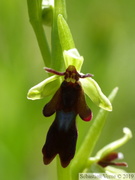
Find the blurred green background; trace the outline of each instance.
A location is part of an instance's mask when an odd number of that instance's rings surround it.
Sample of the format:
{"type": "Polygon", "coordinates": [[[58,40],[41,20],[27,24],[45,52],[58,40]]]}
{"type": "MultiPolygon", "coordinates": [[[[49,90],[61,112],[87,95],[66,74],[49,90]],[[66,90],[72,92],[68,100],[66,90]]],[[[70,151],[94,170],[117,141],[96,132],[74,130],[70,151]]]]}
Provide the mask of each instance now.
{"type": "MultiPolygon", "coordinates": [[[[27,2],[15,0],[9,1],[1,0],[0,5],[0,180],[29,180],[41,180],[45,179],[49,180],[56,179],[56,170],[55,159],[49,166],[43,166],[42,159],[41,149],[44,143],[47,131],[54,117],[49,119],[43,117],[41,111],[48,99],[44,99],[39,101],[31,101],[26,98],[27,90],[47,77],[43,69],[44,64],[37,43],[33,30],[29,22],[27,7],[27,2]]],[[[122,131],[123,127],[130,127],[134,136],[135,132],[135,74],[134,76],[135,68],[135,0],[128,1],[124,0],[88,0],[78,1],[68,0],[67,4],[68,20],[75,42],[80,54],[84,56],[85,60],[82,70],[85,73],[89,72],[94,74],[94,78],[99,84],[106,95],[108,95],[114,87],[118,86],[119,90],[118,94],[113,105],[113,111],[109,115],[106,123],[93,155],[101,148],[105,145],[123,136],[122,131]]],[[[123,152],[125,157],[124,160],[128,163],[129,167],[125,169],[129,172],[134,172],[134,165],[135,157],[134,153],[135,145],[134,138],[117,151],[123,152]]],[[[78,145],[80,144],[87,131],[88,128],[92,122],[88,123],[83,122],[78,118],[77,122],[79,131],[78,145]]],[[[99,109],[88,99],[88,103],[93,111],[95,117],[99,109]]],[[[50,30],[47,28],[48,36],[50,30]]]]}

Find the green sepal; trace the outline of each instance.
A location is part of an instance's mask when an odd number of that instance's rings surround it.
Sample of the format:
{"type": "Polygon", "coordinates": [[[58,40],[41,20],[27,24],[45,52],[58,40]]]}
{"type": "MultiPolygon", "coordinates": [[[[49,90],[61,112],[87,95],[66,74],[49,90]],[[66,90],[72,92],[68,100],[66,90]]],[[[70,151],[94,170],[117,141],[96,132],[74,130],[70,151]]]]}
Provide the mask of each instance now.
{"type": "Polygon", "coordinates": [[[55,93],[59,87],[61,82],[61,77],[57,76],[58,75],[54,75],[50,77],[41,82],[33,87],[28,91],[27,98],[33,100],[41,99],[47,96],[51,95],[55,93]]]}
{"type": "Polygon", "coordinates": [[[66,50],[63,52],[64,60],[66,68],[68,68],[69,65],[74,65],[79,73],[79,71],[80,71],[84,60],[82,56],[80,56],[80,55],[76,48],[72,49],[71,49],[67,51],[66,50]]]}
{"type": "Polygon", "coordinates": [[[82,84],[82,88],[83,86],[84,91],[88,96],[95,104],[103,109],[108,111],[112,111],[112,107],[111,103],[107,97],[105,96],[101,90],[101,89],[95,80],[91,78],[87,78],[83,79],[80,79],[80,80],[82,84]]]}

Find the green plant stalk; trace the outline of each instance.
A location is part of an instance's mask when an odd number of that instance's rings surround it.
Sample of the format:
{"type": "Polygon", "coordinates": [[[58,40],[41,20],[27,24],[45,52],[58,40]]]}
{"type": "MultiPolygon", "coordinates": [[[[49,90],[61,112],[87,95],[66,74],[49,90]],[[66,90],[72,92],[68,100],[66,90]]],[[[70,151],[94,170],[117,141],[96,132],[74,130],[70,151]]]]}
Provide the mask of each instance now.
{"type": "MultiPolygon", "coordinates": [[[[66,12],[66,5],[65,0],[54,0],[54,5],[53,18],[52,35],[51,39],[52,41],[52,68],[54,68],[59,71],[63,68],[64,64],[63,63],[63,51],[61,45],[60,39],[59,37],[57,21],[58,21],[58,15],[60,14],[65,18],[67,17],[66,12]]],[[[59,157],[57,157],[57,174],[58,180],[71,180],[70,170],[70,166],[66,167],[68,168],[63,168],[60,163],[59,157]]]]}
{"type": "MultiPolygon", "coordinates": [[[[51,40],[52,58],[52,62],[51,67],[55,69],[56,70],[60,71],[62,69],[63,65],[63,53],[62,48],[60,42],[58,31],[57,21],[59,13],[60,14],[62,14],[66,19],[66,5],[65,0],[54,0],[53,18],[53,23],[52,27],[51,40]]],[[[66,168],[62,168],[62,167],[60,163],[59,157],[57,155],[57,174],[58,180],[71,180],[70,177],[70,166],[66,168]]]]}
{"type": "Polygon", "coordinates": [[[57,179],[60,180],[72,180],[71,177],[70,168],[70,164],[68,167],[64,168],[61,167],[59,156],[57,156],[57,179]]]}
{"type": "Polygon", "coordinates": [[[66,7],[65,0],[54,0],[54,4],[53,17],[52,34],[51,35],[52,53],[52,65],[51,67],[58,71],[61,71],[63,66],[63,53],[62,48],[60,42],[58,31],[57,21],[59,13],[60,14],[62,14],[65,19],[66,17],[66,7]]]}
{"type": "Polygon", "coordinates": [[[38,43],[40,49],[44,62],[45,66],[50,67],[51,65],[51,56],[49,48],[46,37],[43,27],[42,22],[42,0],[27,0],[28,8],[28,10],[30,22],[34,30],[38,43]]]}
{"type": "MultiPolygon", "coordinates": [[[[83,143],[82,143],[80,148],[74,158],[71,165],[72,174],[71,174],[74,180],[76,180],[78,177],[78,173],[80,172],[81,174],[86,167],[89,156],[90,157],[93,150],[101,133],[103,127],[105,123],[107,115],[108,115],[108,111],[101,109],[98,114],[92,125],[89,130],[85,138],[83,143]]],[[[112,102],[115,97],[118,90],[118,88],[115,88],[111,93],[109,97],[110,101],[112,102]]]]}

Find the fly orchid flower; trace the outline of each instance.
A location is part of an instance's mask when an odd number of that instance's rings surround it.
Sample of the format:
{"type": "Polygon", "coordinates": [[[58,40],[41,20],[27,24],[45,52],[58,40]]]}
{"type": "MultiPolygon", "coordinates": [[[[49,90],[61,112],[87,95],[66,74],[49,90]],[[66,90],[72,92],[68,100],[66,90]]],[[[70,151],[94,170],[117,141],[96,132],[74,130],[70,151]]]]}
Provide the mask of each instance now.
{"type": "Polygon", "coordinates": [[[123,159],[124,156],[123,153],[119,152],[115,152],[116,149],[122,146],[128,142],[132,137],[132,133],[130,129],[126,127],[123,129],[124,136],[121,138],[107,145],[97,152],[96,156],[94,157],[90,157],[89,159],[88,166],[92,164],[93,164],[93,168],[94,172],[104,172],[108,174],[111,173],[120,173],[125,172],[125,171],[118,168],[115,167],[119,167],[123,166],[127,167],[129,165],[125,162],[116,162],[113,160],[119,160],[123,159]]]}
{"type": "Polygon", "coordinates": [[[62,166],[65,167],[69,164],[75,153],[77,136],[77,131],[75,121],[77,114],[79,114],[80,118],[86,121],[90,121],[92,117],[92,112],[88,107],[85,101],[84,92],[90,97],[92,101],[100,107],[106,110],[111,111],[112,107],[110,102],[107,97],[103,94],[98,84],[91,78],[92,74],[85,74],[79,73],[83,62],[83,57],[81,57],[76,49],[72,49],[68,51],[64,51],[64,56],[65,64],[67,68],[65,72],[58,72],[54,70],[49,68],[45,68],[46,71],[55,74],[37,85],[30,89],[28,93],[28,98],[33,100],[40,99],[49,95],[54,94],[50,102],[46,104],[43,110],[43,114],[47,117],[50,116],[56,112],[56,116],[54,121],[51,126],[48,132],[46,142],[42,150],[44,157],[44,163],[49,164],[57,154],[59,154],[62,166]],[[64,75],[64,80],[60,86],[62,79],[64,75]]]}
{"type": "Polygon", "coordinates": [[[56,112],[56,116],[54,121],[51,126],[48,132],[46,142],[44,146],[42,151],[44,155],[44,162],[45,164],[49,164],[56,155],[57,154],[59,154],[62,166],[65,167],[69,164],[70,160],[74,157],[76,147],[77,133],[76,125],[75,120],[78,113],[80,117],[80,118],[84,120],[85,121],[90,121],[92,117],[92,113],[85,101],[84,93],[80,84],[79,79],[82,78],[90,77],[92,75],[90,74],[82,75],[78,73],[73,65],[70,65],[66,70],[64,73],[61,73],[56,71],[49,68],[45,68],[46,71],[52,73],[62,76],[64,76],[64,80],[61,85],[52,98],[49,103],[46,104],[43,110],[43,113],[45,117],[51,116],[55,112],[56,112]]]}
{"type": "MultiPolygon", "coordinates": [[[[89,77],[84,78],[80,78],[79,80],[81,84],[85,94],[98,106],[103,109],[108,111],[112,111],[112,106],[109,100],[103,93],[101,90],[101,89],[95,80],[88,76],[89,77]]],[[[33,100],[41,99],[48,96],[53,95],[59,87],[62,81],[63,81],[63,77],[59,74],[55,73],[56,74],[48,78],[31,88],[28,92],[27,98],[33,100]]],[[[79,55],[77,49],[71,49],[67,51],[65,50],[63,54],[66,68],[67,68],[71,65],[73,65],[76,69],[80,76],[83,76],[83,74],[79,72],[81,68],[83,63],[83,57],[79,55]]]]}

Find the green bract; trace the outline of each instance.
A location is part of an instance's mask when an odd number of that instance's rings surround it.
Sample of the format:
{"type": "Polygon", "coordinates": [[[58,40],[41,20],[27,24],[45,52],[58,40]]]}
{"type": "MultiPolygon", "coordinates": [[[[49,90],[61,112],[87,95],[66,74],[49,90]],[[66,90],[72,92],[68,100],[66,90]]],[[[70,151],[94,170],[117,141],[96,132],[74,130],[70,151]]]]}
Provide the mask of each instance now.
{"type": "MultiPolygon", "coordinates": [[[[103,109],[110,111],[112,110],[112,106],[109,100],[102,92],[99,86],[96,81],[91,78],[82,78],[80,80],[82,84],[84,91],[88,96],[95,104],[103,109]]],[[[54,94],[59,87],[63,77],[54,75],[46,79],[40,83],[30,89],[27,97],[32,100],[41,99],[52,94],[54,94]]],[[[74,65],[78,71],[80,71],[83,61],[83,57],[79,55],[77,49],[71,49],[69,50],[64,52],[63,54],[66,68],[70,65],[74,65]]]]}

